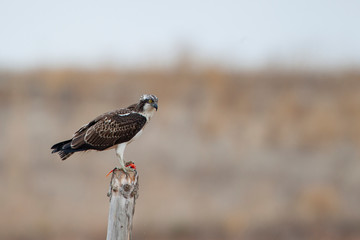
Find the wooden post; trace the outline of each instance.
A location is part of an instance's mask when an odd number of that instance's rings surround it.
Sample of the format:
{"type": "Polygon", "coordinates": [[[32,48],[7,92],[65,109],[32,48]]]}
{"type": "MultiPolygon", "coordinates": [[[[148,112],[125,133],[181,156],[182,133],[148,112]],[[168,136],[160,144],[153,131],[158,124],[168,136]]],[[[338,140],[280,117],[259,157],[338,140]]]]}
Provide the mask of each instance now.
{"type": "Polygon", "coordinates": [[[138,174],[136,170],[129,172],[125,173],[122,169],[115,168],[113,171],[112,176],[110,183],[110,188],[108,194],[110,198],[110,204],[108,220],[107,236],[106,240],[131,240],[132,236],[132,226],[133,218],[135,207],[135,202],[138,196],[138,174]]]}

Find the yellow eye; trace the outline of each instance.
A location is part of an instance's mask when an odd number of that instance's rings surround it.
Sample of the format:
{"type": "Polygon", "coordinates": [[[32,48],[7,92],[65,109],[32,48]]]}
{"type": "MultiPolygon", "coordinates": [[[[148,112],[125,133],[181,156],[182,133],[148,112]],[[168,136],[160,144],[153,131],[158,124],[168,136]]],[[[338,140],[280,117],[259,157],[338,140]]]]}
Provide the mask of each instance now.
{"type": "Polygon", "coordinates": [[[151,99],[147,102],[152,103],[154,101],[151,99]]]}

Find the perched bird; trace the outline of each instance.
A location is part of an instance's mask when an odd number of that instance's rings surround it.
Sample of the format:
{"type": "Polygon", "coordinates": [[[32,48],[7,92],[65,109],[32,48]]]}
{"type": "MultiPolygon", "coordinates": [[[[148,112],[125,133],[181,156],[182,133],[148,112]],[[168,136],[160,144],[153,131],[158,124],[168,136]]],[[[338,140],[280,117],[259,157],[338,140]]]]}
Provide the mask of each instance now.
{"type": "Polygon", "coordinates": [[[63,161],[76,152],[91,150],[96,150],[101,151],[115,148],[117,156],[119,160],[121,168],[126,172],[127,168],[124,161],[124,151],[127,145],[139,136],[140,136],[145,126],[150,120],[154,113],[158,108],[158,99],[156,96],[146,94],[142,96],[137,104],[133,104],[126,108],[120,109],[102,114],[76,131],[71,139],[57,143],[50,148],[53,149],[52,153],[58,153],[63,161]]]}

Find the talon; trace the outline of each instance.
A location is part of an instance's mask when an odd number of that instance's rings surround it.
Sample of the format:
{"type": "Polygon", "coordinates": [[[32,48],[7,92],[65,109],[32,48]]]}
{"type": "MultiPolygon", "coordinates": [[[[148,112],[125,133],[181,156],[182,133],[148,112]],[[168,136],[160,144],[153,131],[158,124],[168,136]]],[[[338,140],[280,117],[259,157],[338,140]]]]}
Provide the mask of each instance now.
{"type": "MultiPolygon", "coordinates": [[[[134,170],[136,170],[136,164],[135,166],[134,162],[130,161],[126,163],[125,166],[127,168],[122,168],[125,173],[127,173],[127,170],[130,171],[133,169],[134,170]]],[[[112,172],[118,168],[115,168],[109,172],[106,176],[107,177],[112,173],[114,173],[112,172]]]]}

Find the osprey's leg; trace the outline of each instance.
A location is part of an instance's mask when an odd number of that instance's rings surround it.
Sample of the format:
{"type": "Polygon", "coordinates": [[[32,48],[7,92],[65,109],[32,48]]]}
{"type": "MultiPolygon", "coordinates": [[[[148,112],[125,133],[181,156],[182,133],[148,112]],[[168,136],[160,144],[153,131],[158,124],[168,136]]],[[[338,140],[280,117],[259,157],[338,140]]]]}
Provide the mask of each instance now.
{"type": "Polygon", "coordinates": [[[120,165],[120,167],[126,174],[127,170],[125,166],[124,161],[123,159],[119,159],[120,165]]]}
{"type": "Polygon", "coordinates": [[[127,169],[125,165],[124,159],[123,155],[124,157],[124,151],[127,144],[126,143],[122,143],[122,144],[117,145],[116,150],[116,154],[119,160],[120,166],[121,169],[125,172],[127,172],[127,169]]]}
{"type": "Polygon", "coordinates": [[[124,158],[124,151],[127,144],[126,143],[122,143],[122,144],[117,145],[116,150],[116,154],[119,160],[120,166],[120,167],[125,173],[131,171],[135,171],[136,167],[133,162],[131,162],[125,163],[124,158]]]}

